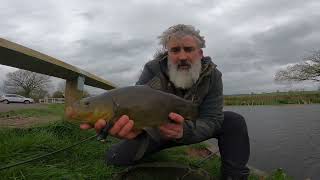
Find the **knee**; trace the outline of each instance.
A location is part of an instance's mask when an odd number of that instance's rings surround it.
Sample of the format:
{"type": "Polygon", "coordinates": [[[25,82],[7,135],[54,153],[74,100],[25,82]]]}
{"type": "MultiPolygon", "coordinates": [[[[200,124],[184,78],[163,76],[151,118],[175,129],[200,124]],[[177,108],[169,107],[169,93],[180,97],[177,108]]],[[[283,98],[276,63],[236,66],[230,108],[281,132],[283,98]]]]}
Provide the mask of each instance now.
{"type": "Polygon", "coordinates": [[[134,160],[139,144],[140,143],[136,140],[123,140],[118,143],[113,145],[106,151],[105,160],[107,164],[108,165],[125,166],[134,164],[134,160]]]}
{"type": "Polygon", "coordinates": [[[105,155],[105,161],[107,165],[123,166],[132,165],[133,163],[133,162],[132,158],[125,156],[124,155],[126,154],[122,154],[120,149],[117,148],[117,145],[113,145],[115,146],[110,147],[107,151],[105,155]]]}
{"type": "Polygon", "coordinates": [[[149,144],[149,140],[146,134],[140,134],[140,135],[135,138],[136,139],[127,140],[123,140],[118,143],[113,145],[107,150],[105,158],[107,164],[111,165],[124,166],[135,164],[139,160],[144,156],[149,144]]]}
{"type": "Polygon", "coordinates": [[[225,111],[224,114],[224,119],[223,126],[224,128],[236,130],[237,129],[247,132],[247,127],[245,119],[243,116],[237,113],[230,111],[225,111]]]}

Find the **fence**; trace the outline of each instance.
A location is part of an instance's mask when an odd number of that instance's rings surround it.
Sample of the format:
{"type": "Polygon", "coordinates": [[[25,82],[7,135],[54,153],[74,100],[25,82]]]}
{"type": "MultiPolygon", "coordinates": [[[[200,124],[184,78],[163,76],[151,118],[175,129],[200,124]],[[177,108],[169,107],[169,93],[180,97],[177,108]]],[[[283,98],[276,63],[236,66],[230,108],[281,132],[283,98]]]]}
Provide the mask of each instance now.
{"type": "Polygon", "coordinates": [[[65,99],[63,98],[46,98],[42,99],[39,99],[39,103],[44,104],[63,104],[65,103],[65,99]]]}

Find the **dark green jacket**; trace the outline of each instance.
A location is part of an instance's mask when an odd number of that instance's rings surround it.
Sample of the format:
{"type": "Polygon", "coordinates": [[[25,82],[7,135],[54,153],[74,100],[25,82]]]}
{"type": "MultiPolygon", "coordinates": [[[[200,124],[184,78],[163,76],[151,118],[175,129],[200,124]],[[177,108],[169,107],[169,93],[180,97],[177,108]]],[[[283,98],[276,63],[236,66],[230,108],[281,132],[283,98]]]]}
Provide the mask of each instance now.
{"type": "MultiPolygon", "coordinates": [[[[167,60],[167,53],[158,53],[154,60],[150,61],[145,65],[142,73],[136,85],[141,85],[146,84],[153,88],[180,96],[186,99],[191,100],[195,103],[199,104],[199,117],[196,121],[196,128],[194,128],[194,124],[189,121],[184,123],[184,133],[183,138],[177,141],[178,143],[187,144],[197,143],[213,137],[220,129],[224,118],[223,115],[223,95],[222,74],[216,67],[216,65],[212,62],[210,57],[204,57],[202,60],[202,70],[198,80],[189,90],[183,90],[175,87],[168,77],[167,60]]],[[[161,137],[158,130],[154,129],[150,129],[146,131],[156,140],[161,137]]]]}

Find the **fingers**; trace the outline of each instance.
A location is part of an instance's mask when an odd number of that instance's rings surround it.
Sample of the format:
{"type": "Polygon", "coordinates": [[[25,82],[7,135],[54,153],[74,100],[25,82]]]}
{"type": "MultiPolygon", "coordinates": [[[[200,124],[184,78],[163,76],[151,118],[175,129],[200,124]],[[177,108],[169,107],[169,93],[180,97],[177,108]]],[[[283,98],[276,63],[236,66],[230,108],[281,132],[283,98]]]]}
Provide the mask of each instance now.
{"type": "Polygon", "coordinates": [[[116,136],[121,130],[129,121],[129,117],[125,115],[122,116],[118,119],[120,120],[117,120],[113,126],[109,131],[110,134],[114,136],[116,136]]]}
{"type": "Polygon", "coordinates": [[[168,139],[178,139],[182,137],[183,135],[183,124],[174,124],[170,123],[172,124],[166,124],[159,127],[160,133],[161,131],[162,136],[168,139]]]}
{"type": "Polygon", "coordinates": [[[122,139],[132,139],[134,138],[142,132],[141,130],[137,131],[133,129],[134,127],[134,121],[129,119],[129,117],[125,115],[123,115],[114,125],[115,128],[113,128],[108,132],[112,135],[122,139]]]}
{"type": "Polygon", "coordinates": [[[124,137],[128,135],[132,130],[134,123],[132,120],[130,120],[125,124],[124,125],[121,129],[118,134],[119,137],[124,137]]]}
{"type": "Polygon", "coordinates": [[[161,126],[159,126],[163,129],[169,129],[174,131],[178,131],[176,132],[180,131],[182,126],[181,125],[181,124],[168,123],[166,124],[165,124],[161,126]]]}
{"type": "Polygon", "coordinates": [[[163,137],[167,138],[168,139],[176,139],[181,138],[183,134],[183,130],[179,129],[180,130],[174,129],[172,129],[166,128],[162,126],[159,129],[163,137]]]}
{"type": "Polygon", "coordinates": [[[173,121],[177,123],[182,124],[184,122],[184,118],[180,115],[176,113],[172,112],[169,114],[169,118],[173,121]]]}
{"type": "Polygon", "coordinates": [[[99,133],[101,130],[102,129],[106,126],[106,121],[102,119],[100,119],[95,123],[94,127],[97,133],[99,133]]]}
{"type": "Polygon", "coordinates": [[[171,135],[172,136],[177,134],[178,132],[178,131],[171,129],[170,129],[163,127],[158,128],[160,129],[160,132],[161,130],[164,134],[171,135]]]}
{"type": "MultiPolygon", "coordinates": [[[[115,122],[113,126],[109,131],[108,133],[113,136],[123,139],[132,139],[134,138],[142,132],[143,131],[136,131],[133,129],[134,125],[134,121],[129,119],[130,118],[126,115],[123,115],[115,122]]],[[[94,127],[97,133],[100,133],[101,129],[103,129],[107,124],[105,120],[101,119],[95,123],[94,127]]],[[[93,127],[89,124],[81,124],[80,127],[82,129],[89,129],[93,127]]]]}

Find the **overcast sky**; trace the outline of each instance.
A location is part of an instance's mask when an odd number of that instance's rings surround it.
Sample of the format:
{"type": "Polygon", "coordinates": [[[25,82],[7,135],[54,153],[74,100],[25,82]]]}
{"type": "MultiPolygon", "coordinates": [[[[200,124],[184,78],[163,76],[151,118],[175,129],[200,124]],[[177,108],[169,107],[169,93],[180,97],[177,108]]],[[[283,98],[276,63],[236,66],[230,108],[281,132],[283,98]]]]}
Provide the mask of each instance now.
{"type": "MultiPolygon", "coordinates": [[[[275,1],[257,0],[189,0],[184,1],[160,0],[105,1],[69,0],[24,1],[12,0],[1,0],[0,11],[0,37],[13,41],[61,60],[95,74],[120,86],[132,85],[137,80],[145,63],[150,60],[155,52],[159,48],[157,36],[167,28],[178,23],[194,25],[205,38],[207,46],[204,50],[205,54],[212,57],[214,62],[223,73],[224,89],[225,94],[264,92],[302,88],[307,89],[315,89],[318,85],[314,83],[307,83],[295,85],[283,85],[275,84],[273,80],[276,71],[290,64],[301,62],[302,57],[308,55],[315,50],[320,49],[320,0],[279,0],[275,1]]],[[[6,73],[17,69],[0,65],[0,84],[4,79],[6,73]]],[[[53,82],[59,82],[56,78],[53,82]]]]}

